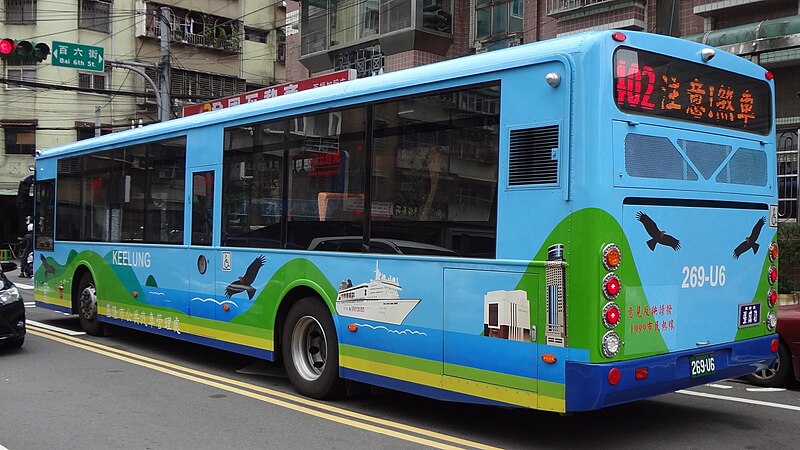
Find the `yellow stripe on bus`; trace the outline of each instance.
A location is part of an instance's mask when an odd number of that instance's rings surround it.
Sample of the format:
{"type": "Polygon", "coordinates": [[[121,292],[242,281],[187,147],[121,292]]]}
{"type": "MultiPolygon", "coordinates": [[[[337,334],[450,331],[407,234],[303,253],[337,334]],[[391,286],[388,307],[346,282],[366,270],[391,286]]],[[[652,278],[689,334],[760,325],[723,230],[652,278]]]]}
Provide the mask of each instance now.
{"type": "Polygon", "coordinates": [[[345,368],[378,375],[400,380],[491,400],[524,407],[531,407],[560,412],[565,411],[565,400],[545,396],[532,392],[495,385],[487,383],[440,375],[392,365],[366,360],[345,355],[340,355],[340,365],[345,368]]]}

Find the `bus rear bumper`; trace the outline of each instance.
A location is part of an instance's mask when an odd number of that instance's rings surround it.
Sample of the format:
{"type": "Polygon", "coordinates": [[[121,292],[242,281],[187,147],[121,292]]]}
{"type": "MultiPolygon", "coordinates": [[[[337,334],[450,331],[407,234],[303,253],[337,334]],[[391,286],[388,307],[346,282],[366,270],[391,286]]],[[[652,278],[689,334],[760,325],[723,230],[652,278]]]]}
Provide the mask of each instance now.
{"type": "Polygon", "coordinates": [[[566,362],[566,411],[593,410],[646,398],[716,381],[743,376],[771,366],[776,359],[777,354],[771,351],[771,343],[778,335],[774,334],[767,336],[719,345],[632,360],[598,364],[571,362],[566,362]],[[691,360],[693,356],[714,354],[715,368],[713,374],[692,378],[691,373],[691,360]],[[615,386],[609,382],[609,372],[614,368],[619,369],[621,377],[615,386]],[[636,369],[647,368],[647,377],[637,380],[635,376],[636,369]]]}

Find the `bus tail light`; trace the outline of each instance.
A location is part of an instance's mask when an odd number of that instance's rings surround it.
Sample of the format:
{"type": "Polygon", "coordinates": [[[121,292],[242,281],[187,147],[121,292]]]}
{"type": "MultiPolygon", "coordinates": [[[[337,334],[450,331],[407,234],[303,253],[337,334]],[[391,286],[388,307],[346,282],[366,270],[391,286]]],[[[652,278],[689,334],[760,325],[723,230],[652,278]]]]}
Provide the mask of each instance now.
{"type": "Polygon", "coordinates": [[[620,291],[621,287],[620,281],[618,277],[613,273],[608,273],[604,278],[602,284],[603,293],[608,300],[612,300],[617,297],[620,291]]]}
{"type": "Polygon", "coordinates": [[[768,292],[768,301],[769,307],[774,307],[777,301],[777,293],[775,289],[774,288],[770,288],[768,292]]]}
{"type": "Polygon", "coordinates": [[[777,353],[779,350],[779,343],[778,339],[773,339],[771,343],[771,344],[770,348],[773,353],[777,353]]]}
{"type": "Polygon", "coordinates": [[[624,33],[620,32],[614,32],[612,35],[612,39],[617,42],[624,42],[627,38],[627,37],[624,33]]]}
{"type": "Polygon", "coordinates": [[[620,316],[620,310],[618,305],[614,302],[610,302],[605,305],[603,312],[603,322],[606,328],[611,329],[615,328],[619,324],[620,316]]]}
{"type": "Polygon", "coordinates": [[[770,71],[766,71],[765,74],[765,78],[769,81],[773,80],[774,78],[774,74],[770,71]]]}
{"type": "Polygon", "coordinates": [[[768,271],[768,281],[770,285],[775,284],[778,278],[778,271],[776,267],[771,265],[768,271]]]}
{"type": "Polygon", "coordinates": [[[779,253],[779,248],[777,243],[773,242],[769,245],[768,255],[771,263],[778,259],[779,253]]]}
{"type": "Polygon", "coordinates": [[[636,368],[635,371],[635,379],[638,380],[642,380],[647,378],[649,374],[649,369],[645,367],[640,367],[642,368],[636,368]]]}
{"type": "Polygon", "coordinates": [[[769,311],[767,315],[766,324],[767,327],[769,331],[771,331],[775,330],[777,323],[777,314],[773,311],[769,311]]]}
{"type": "Polygon", "coordinates": [[[608,380],[609,384],[614,385],[618,384],[621,378],[621,373],[619,369],[617,368],[611,368],[608,374],[608,380]]]}
{"type": "Polygon", "coordinates": [[[609,331],[603,336],[602,341],[601,350],[603,354],[606,358],[612,358],[616,356],[619,352],[622,343],[620,338],[618,334],[613,331],[609,331]]]}
{"type": "Polygon", "coordinates": [[[606,246],[603,250],[602,261],[605,268],[609,271],[614,271],[618,269],[621,262],[621,253],[619,247],[615,244],[611,243],[606,246]]]}

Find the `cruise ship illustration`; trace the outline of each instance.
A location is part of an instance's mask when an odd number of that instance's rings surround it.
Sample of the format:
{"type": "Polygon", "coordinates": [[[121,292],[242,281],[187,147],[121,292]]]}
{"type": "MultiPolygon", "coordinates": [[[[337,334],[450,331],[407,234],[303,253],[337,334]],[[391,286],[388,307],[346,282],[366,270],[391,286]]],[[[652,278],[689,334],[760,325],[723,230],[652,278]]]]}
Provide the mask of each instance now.
{"type": "Polygon", "coordinates": [[[397,325],[400,325],[421,300],[419,299],[401,299],[399,295],[401,289],[398,278],[381,273],[377,260],[376,262],[374,278],[366,283],[359,284],[354,286],[350,280],[343,281],[340,286],[336,302],[337,313],[342,316],[369,320],[397,325]]]}

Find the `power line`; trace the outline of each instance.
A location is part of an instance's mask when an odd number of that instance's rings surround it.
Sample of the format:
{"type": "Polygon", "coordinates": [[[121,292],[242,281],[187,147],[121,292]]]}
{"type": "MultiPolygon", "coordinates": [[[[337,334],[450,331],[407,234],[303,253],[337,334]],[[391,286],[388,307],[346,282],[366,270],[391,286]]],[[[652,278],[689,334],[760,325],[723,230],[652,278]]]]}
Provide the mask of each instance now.
{"type": "MultiPolygon", "coordinates": [[[[8,79],[9,78],[0,78],[0,83],[5,83],[6,85],[19,86],[26,86],[38,88],[72,91],[112,95],[122,95],[136,97],[155,98],[155,96],[146,92],[116,90],[88,88],[83,87],[43,83],[28,81],[8,79]]],[[[197,101],[205,101],[212,100],[213,97],[189,95],[175,94],[171,96],[177,99],[197,101]]]]}

